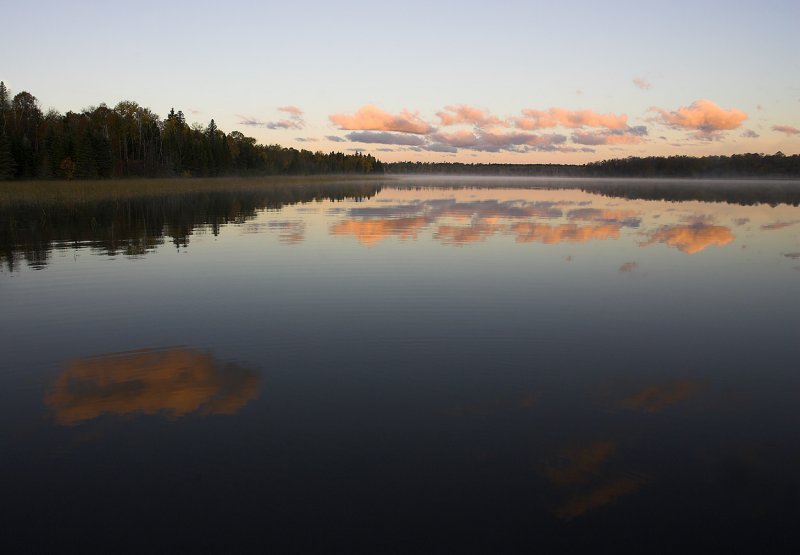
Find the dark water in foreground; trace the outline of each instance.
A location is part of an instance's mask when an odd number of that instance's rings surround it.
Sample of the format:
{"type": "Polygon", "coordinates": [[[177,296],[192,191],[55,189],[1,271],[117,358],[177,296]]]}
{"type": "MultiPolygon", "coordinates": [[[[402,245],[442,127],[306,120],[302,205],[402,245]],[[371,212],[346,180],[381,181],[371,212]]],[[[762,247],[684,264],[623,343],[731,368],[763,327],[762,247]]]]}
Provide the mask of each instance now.
{"type": "Polygon", "coordinates": [[[796,547],[800,498],[800,211],[792,194],[770,199],[748,197],[737,184],[715,186],[710,202],[651,194],[652,186],[616,183],[601,194],[573,189],[516,188],[523,182],[468,181],[465,188],[427,188],[419,181],[269,194],[240,192],[97,203],[69,213],[20,205],[6,212],[0,258],[0,332],[3,342],[0,382],[0,473],[3,538],[14,550],[182,552],[189,551],[509,552],[710,550],[775,551],[796,547]]]}

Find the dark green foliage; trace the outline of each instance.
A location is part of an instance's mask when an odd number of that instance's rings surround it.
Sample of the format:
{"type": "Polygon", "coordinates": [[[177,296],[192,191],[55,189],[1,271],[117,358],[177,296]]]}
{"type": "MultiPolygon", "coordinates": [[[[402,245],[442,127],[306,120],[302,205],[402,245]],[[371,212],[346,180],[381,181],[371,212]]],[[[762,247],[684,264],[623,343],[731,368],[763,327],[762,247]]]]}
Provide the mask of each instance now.
{"type": "Polygon", "coordinates": [[[433,174],[566,177],[674,177],[678,178],[725,177],[800,177],[800,155],[787,156],[779,152],[773,155],[755,154],[697,157],[683,156],[612,159],[580,165],[556,164],[484,164],[401,162],[384,164],[386,173],[405,174],[433,174]]]}
{"type": "Polygon", "coordinates": [[[740,176],[763,177],[781,177],[800,176],[800,155],[787,156],[780,152],[773,155],[755,154],[740,154],[729,156],[717,156],[695,157],[684,156],[631,158],[604,161],[587,164],[587,174],[592,176],[669,177],[735,177],[740,176]]]}
{"type": "Polygon", "coordinates": [[[0,115],[4,114],[6,110],[10,109],[10,95],[7,88],[4,83],[5,82],[0,81],[0,115]]]}
{"type": "Polygon", "coordinates": [[[15,164],[10,151],[9,141],[6,136],[4,128],[0,125],[0,180],[7,180],[13,178],[15,164]]]}
{"type": "Polygon", "coordinates": [[[0,178],[84,178],[183,176],[203,177],[207,176],[344,173],[373,173],[383,171],[380,162],[370,155],[313,152],[274,145],[260,145],[253,139],[234,131],[227,135],[219,130],[213,118],[206,129],[187,126],[183,112],[171,109],[165,120],[160,120],[154,113],[132,101],[122,101],[113,108],[103,105],[77,113],[69,112],[63,115],[53,111],[44,116],[39,108],[37,99],[27,92],[22,92],[11,98],[4,84],[0,81],[0,127],[5,126],[5,143],[0,138],[0,178]]]}

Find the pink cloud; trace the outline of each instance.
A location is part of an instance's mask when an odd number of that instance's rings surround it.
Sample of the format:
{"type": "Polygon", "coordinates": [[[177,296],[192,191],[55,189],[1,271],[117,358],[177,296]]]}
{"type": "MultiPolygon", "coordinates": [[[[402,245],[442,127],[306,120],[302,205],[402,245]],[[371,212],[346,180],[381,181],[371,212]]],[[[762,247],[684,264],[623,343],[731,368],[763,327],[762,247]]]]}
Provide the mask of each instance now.
{"type": "Polygon", "coordinates": [[[469,130],[460,130],[452,133],[434,133],[429,138],[436,144],[487,152],[497,152],[503,150],[523,151],[532,150],[552,151],[566,148],[556,146],[566,142],[566,136],[555,134],[539,135],[528,133],[515,132],[511,133],[500,133],[484,131],[476,133],[469,130]]]}
{"type": "Polygon", "coordinates": [[[783,125],[775,125],[771,127],[773,131],[784,133],[788,136],[789,135],[793,135],[800,134],[800,129],[794,127],[783,125]]]}
{"type": "Polygon", "coordinates": [[[617,115],[612,113],[600,114],[590,110],[571,111],[560,108],[551,108],[546,111],[531,109],[522,110],[523,117],[515,119],[516,126],[525,130],[531,130],[561,126],[570,128],[591,127],[602,127],[610,129],[621,129],[627,127],[627,115],[623,114],[617,115]]]}
{"type": "Polygon", "coordinates": [[[632,80],[635,86],[643,90],[649,90],[652,86],[652,85],[647,79],[639,77],[637,77],[632,80]]]}
{"type": "Polygon", "coordinates": [[[341,129],[348,130],[392,131],[419,134],[425,134],[433,131],[433,127],[420,118],[418,114],[403,110],[400,114],[394,115],[384,111],[373,105],[364,105],[354,115],[342,114],[334,114],[329,116],[330,120],[341,129]]]}
{"type": "Polygon", "coordinates": [[[465,105],[448,105],[441,111],[436,113],[443,126],[447,126],[461,124],[473,125],[478,127],[491,126],[497,126],[508,127],[508,122],[500,119],[479,108],[465,105]]]}
{"type": "Polygon", "coordinates": [[[286,113],[290,114],[295,117],[301,117],[304,113],[302,109],[292,105],[286,105],[288,106],[279,107],[278,110],[286,113]]]}
{"type": "Polygon", "coordinates": [[[687,107],[681,107],[674,111],[668,111],[654,106],[650,110],[658,113],[661,122],[673,128],[695,131],[694,138],[709,140],[718,138],[721,131],[730,130],[740,127],[743,121],[748,117],[746,113],[737,109],[725,110],[710,100],[702,99],[694,102],[687,107]]]}

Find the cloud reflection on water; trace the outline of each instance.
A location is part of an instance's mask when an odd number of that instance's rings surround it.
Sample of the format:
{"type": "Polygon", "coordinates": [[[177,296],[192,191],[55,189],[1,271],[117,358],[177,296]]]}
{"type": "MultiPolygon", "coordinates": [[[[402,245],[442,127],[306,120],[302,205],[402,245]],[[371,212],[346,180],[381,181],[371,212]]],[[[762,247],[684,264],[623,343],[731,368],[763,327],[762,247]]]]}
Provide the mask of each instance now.
{"type": "Polygon", "coordinates": [[[231,363],[222,363],[207,353],[184,347],[166,349],[134,351],[74,360],[57,378],[51,390],[45,397],[45,403],[53,411],[57,424],[72,425],[107,414],[123,415],[140,414],[162,414],[173,419],[193,413],[204,414],[234,414],[259,394],[259,375],[253,370],[231,363]]]}
{"type": "Polygon", "coordinates": [[[550,244],[619,238],[622,227],[638,227],[641,220],[635,211],[585,207],[586,202],[564,201],[488,200],[462,201],[451,199],[433,199],[399,203],[394,206],[355,207],[347,212],[348,217],[331,225],[329,230],[332,235],[352,235],[363,245],[375,245],[387,238],[416,239],[421,231],[427,228],[433,229],[433,238],[447,245],[462,245],[480,241],[497,234],[514,236],[517,242],[539,242],[550,244]],[[562,207],[580,205],[565,214],[562,207]],[[566,223],[554,223],[558,218],[566,218],[566,223]]]}
{"type": "Polygon", "coordinates": [[[679,225],[665,226],[652,233],[647,241],[640,243],[640,246],[647,246],[657,243],[662,243],[688,254],[695,254],[711,246],[723,246],[733,241],[735,237],[729,228],[724,226],[700,224],[689,224],[687,225],[679,225]]]}
{"type": "Polygon", "coordinates": [[[573,496],[559,506],[556,511],[557,516],[565,520],[569,520],[582,515],[592,510],[614,503],[621,497],[636,493],[647,483],[643,478],[634,476],[625,476],[602,483],[585,492],[573,496]]]}
{"type": "Polygon", "coordinates": [[[652,385],[640,390],[626,398],[622,403],[623,408],[644,412],[655,413],[695,396],[701,391],[702,386],[699,382],[688,379],[676,379],[665,383],[652,385]]]}
{"type": "Polygon", "coordinates": [[[558,456],[556,462],[546,467],[543,473],[553,482],[559,484],[576,484],[590,482],[601,466],[609,459],[616,449],[616,444],[612,441],[596,441],[587,445],[565,449],[558,456]]]}

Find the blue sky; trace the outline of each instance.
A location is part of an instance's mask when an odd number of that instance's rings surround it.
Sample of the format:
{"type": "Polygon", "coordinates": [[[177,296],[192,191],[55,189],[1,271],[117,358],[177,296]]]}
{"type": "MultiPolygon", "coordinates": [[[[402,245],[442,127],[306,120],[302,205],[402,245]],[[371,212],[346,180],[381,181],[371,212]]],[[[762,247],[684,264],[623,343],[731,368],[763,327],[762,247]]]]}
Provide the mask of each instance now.
{"type": "Polygon", "coordinates": [[[522,162],[577,162],[629,155],[800,151],[800,95],[800,2],[499,2],[229,2],[37,2],[35,6],[13,3],[4,7],[3,59],[0,76],[14,93],[27,89],[39,99],[43,109],[75,110],[105,102],[111,106],[124,99],[134,100],[163,116],[173,107],[185,111],[188,120],[206,124],[212,117],[224,131],[239,130],[262,141],[318,150],[366,149],[386,159],[522,162]],[[467,108],[486,117],[445,125],[442,115],[467,108]],[[626,117],[613,127],[592,122],[592,114],[626,117]],[[428,124],[424,132],[408,133],[407,118],[428,124]],[[366,106],[370,114],[387,114],[380,119],[354,117],[366,106]],[[567,113],[554,118],[553,108],[567,113]]]}

